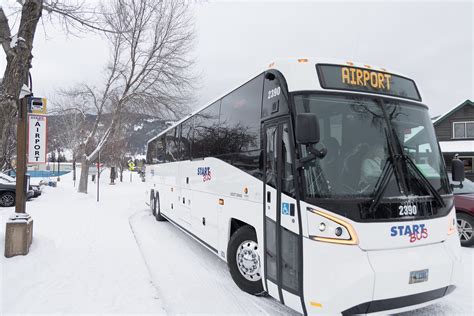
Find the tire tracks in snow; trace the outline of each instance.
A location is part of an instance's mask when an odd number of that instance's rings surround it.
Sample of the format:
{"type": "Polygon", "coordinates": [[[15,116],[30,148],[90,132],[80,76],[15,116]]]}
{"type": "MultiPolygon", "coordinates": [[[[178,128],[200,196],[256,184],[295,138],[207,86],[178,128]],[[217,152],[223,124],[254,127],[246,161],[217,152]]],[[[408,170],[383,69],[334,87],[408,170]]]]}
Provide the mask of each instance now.
{"type": "Polygon", "coordinates": [[[157,295],[156,298],[157,299],[162,303],[161,306],[165,313],[169,314],[165,307],[161,298],[162,296],[158,287],[155,283],[153,279],[152,271],[147,261],[142,248],[141,244],[137,238],[135,231],[132,224],[132,218],[136,216],[141,213],[145,213],[147,211],[142,210],[138,211],[130,216],[129,217],[128,219],[130,228],[133,235],[142,258],[145,265],[150,278],[150,282],[153,287],[155,290],[157,295]]]}
{"type": "Polygon", "coordinates": [[[147,268],[153,285],[157,290],[164,310],[170,314],[228,314],[291,315],[296,313],[270,297],[256,297],[241,291],[233,282],[228,272],[227,265],[203,246],[168,222],[156,222],[149,210],[142,210],[134,213],[129,219],[130,226],[147,268]]]}

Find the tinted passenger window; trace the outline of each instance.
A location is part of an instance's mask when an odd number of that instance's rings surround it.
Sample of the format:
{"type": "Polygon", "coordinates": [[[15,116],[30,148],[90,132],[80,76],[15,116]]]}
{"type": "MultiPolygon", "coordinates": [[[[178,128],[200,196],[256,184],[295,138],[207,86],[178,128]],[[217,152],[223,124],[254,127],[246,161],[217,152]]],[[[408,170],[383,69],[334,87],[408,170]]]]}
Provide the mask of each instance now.
{"type": "Polygon", "coordinates": [[[277,254],[276,247],[276,223],[270,219],[266,217],[265,223],[266,227],[265,232],[266,241],[265,258],[265,262],[267,274],[268,279],[276,283],[277,277],[277,267],[276,254],[277,254]]]}
{"type": "Polygon", "coordinates": [[[281,246],[282,252],[281,254],[283,263],[282,268],[282,281],[283,287],[287,289],[291,292],[297,292],[299,287],[299,279],[298,258],[300,258],[298,244],[299,239],[297,235],[282,227],[281,228],[281,238],[282,242],[281,246]]]}
{"type": "Polygon", "coordinates": [[[182,123],[181,124],[181,131],[180,146],[180,150],[181,160],[187,160],[191,159],[191,146],[193,137],[192,118],[191,118],[182,123]]]}
{"type": "Polygon", "coordinates": [[[166,162],[168,162],[179,161],[178,150],[179,150],[179,146],[178,141],[179,141],[178,132],[177,134],[178,128],[176,127],[166,133],[166,154],[165,158],[166,162]]]}
{"type": "Polygon", "coordinates": [[[293,172],[293,165],[291,147],[290,145],[291,143],[288,123],[283,123],[282,146],[282,192],[287,194],[290,196],[294,196],[295,194],[293,172]]]}
{"type": "Polygon", "coordinates": [[[165,149],[166,151],[165,135],[161,136],[156,140],[156,163],[161,163],[165,162],[165,149]]]}
{"type": "Polygon", "coordinates": [[[148,143],[147,152],[147,162],[148,164],[152,164],[157,163],[157,141],[158,140],[154,140],[148,143]]]}
{"type": "Polygon", "coordinates": [[[253,150],[260,148],[260,129],[261,107],[261,100],[263,85],[263,73],[231,93],[222,99],[220,121],[221,130],[220,139],[223,153],[235,153],[253,150]]]}
{"type": "Polygon", "coordinates": [[[272,187],[276,188],[277,178],[277,126],[270,126],[266,131],[266,183],[272,187]]]}
{"type": "Polygon", "coordinates": [[[194,136],[192,150],[193,150],[192,154],[193,158],[199,158],[218,155],[220,152],[220,142],[218,141],[219,125],[220,101],[218,101],[194,116],[194,136]]]}

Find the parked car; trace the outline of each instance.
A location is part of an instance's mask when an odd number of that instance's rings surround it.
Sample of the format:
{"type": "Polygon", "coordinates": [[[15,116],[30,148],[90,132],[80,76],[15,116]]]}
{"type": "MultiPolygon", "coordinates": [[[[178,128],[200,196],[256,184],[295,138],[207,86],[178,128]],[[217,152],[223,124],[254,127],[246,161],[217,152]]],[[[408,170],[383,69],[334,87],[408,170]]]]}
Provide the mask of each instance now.
{"type": "Polygon", "coordinates": [[[0,177],[0,206],[5,207],[10,207],[15,205],[15,200],[16,184],[17,183],[6,180],[2,177],[0,177]]]}
{"type": "Polygon", "coordinates": [[[0,172],[0,179],[2,179],[9,182],[16,182],[15,178],[7,174],[0,172]]]}
{"type": "Polygon", "coordinates": [[[42,190],[40,185],[30,185],[30,189],[32,190],[34,195],[33,194],[33,198],[35,198],[41,195],[42,194],[42,190]]]}
{"type": "Polygon", "coordinates": [[[474,182],[467,179],[465,179],[462,184],[462,188],[455,186],[453,190],[454,195],[458,229],[461,242],[461,245],[466,247],[474,245],[474,236],[473,232],[474,224],[474,182]]]}
{"type": "MultiPolygon", "coordinates": [[[[16,180],[12,177],[3,173],[0,173],[0,206],[7,207],[15,205],[16,187],[16,180]]],[[[29,189],[27,193],[26,199],[29,200],[34,197],[41,195],[41,193],[35,193],[31,185],[29,185],[29,189]]]]}

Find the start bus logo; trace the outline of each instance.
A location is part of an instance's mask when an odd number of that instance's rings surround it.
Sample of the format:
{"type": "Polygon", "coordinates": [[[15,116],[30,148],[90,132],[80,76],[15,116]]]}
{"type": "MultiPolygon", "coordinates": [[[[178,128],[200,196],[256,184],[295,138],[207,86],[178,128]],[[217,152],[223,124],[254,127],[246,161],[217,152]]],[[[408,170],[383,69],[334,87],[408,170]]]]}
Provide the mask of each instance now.
{"type": "Polygon", "coordinates": [[[211,172],[210,167],[198,167],[197,170],[197,175],[199,175],[203,177],[203,182],[210,181],[211,179],[211,172]]]}
{"type": "Polygon", "coordinates": [[[392,237],[403,236],[408,236],[409,238],[410,243],[414,243],[418,240],[424,239],[428,237],[428,229],[427,229],[425,224],[414,224],[412,225],[406,225],[392,226],[390,229],[390,236],[392,237]]]}

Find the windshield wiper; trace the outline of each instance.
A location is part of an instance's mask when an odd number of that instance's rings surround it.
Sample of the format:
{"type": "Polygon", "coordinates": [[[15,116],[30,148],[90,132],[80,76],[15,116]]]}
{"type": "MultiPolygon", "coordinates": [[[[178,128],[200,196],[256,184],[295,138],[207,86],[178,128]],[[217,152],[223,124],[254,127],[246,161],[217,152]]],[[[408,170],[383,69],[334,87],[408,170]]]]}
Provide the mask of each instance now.
{"type": "Polygon", "coordinates": [[[387,158],[383,168],[381,176],[374,189],[375,195],[372,201],[372,203],[369,209],[369,213],[373,213],[376,210],[379,205],[381,201],[381,199],[387,187],[388,187],[389,181],[393,175],[394,174],[394,170],[392,158],[387,158]]]}
{"type": "Polygon", "coordinates": [[[395,153],[395,151],[393,147],[393,143],[390,142],[390,134],[387,130],[385,134],[386,137],[387,145],[390,156],[387,159],[384,165],[381,176],[374,189],[375,195],[369,208],[369,213],[374,212],[380,204],[384,193],[387,187],[392,176],[395,174],[397,185],[399,190],[402,194],[405,192],[403,184],[404,177],[402,177],[403,172],[402,167],[400,164],[400,160],[401,156],[395,153]]]}
{"type": "Polygon", "coordinates": [[[387,144],[388,149],[394,170],[395,175],[397,180],[397,184],[399,188],[400,193],[406,195],[410,191],[406,180],[404,176],[405,175],[404,168],[406,166],[400,163],[402,157],[394,147],[397,143],[396,141],[397,137],[391,124],[391,121],[383,103],[380,100],[378,103],[382,110],[387,126],[385,133],[387,144]]]}
{"type": "Polygon", "coordinates": [[[441,196],[426,177],[422,173],[408,155],[403,155],[405,161],[406,161],[408,165],[415,174],[416,175],[415,179],[423,184],[426,189],[427,187],[430,194],[434,197],[441,206],[446,206],[445,202],[441,196]]]}
{"type": "Polygon", "coordinates": [[[442,207],[446,206],[444,201],[440,194],[437,191],[430,182],[423,174],[418,168],[412,160],[405,152],[400,142],[399,138],[395,135],[395,131],[393,131],[394,139],[395,143],[396,143],[400,153],[403,160],[412,171],[416,176],[413,178],[417,181],[422,184],[423,187],[428,189],[428,191],[436,200],[442,207]]]}

